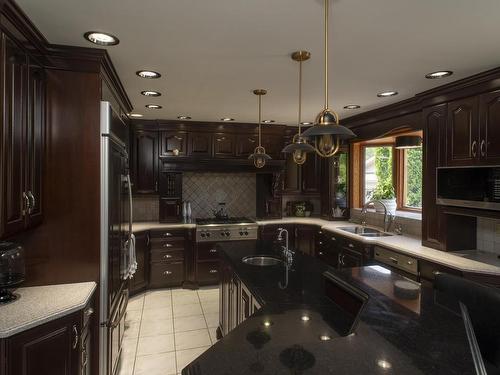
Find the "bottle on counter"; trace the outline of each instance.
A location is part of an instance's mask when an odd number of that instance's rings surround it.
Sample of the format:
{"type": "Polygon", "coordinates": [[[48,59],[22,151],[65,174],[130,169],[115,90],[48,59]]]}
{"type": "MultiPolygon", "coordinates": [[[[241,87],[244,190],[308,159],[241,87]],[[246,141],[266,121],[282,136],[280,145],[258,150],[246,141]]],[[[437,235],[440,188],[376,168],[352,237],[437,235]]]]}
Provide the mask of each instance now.
{"type": "Polygon", "coordinates": [[[187,217],[188,217],[187,212],[187,201],[183,201],[182,212],[182,216],[184,221],[186,221],[187,217]]]}
{"type": "Polygon", "coordinates": [[[187,203],[187,220],[191,220],[192,218],[192,212],[191,203],[189,200],[187,203]]]}

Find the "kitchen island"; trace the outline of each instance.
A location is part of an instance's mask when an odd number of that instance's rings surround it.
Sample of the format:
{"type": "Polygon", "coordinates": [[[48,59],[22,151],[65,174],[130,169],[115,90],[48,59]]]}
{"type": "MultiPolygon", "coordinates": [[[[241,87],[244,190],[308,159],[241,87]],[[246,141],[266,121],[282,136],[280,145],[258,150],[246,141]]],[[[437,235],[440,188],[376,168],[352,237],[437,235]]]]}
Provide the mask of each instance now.
{"type": "Polygon", "coordinates": [[[476,374],[472,351],[462,318],[435,302],[433,290],[423,286],[415,299],[397,298],[394,292],[394,283],[408,280],[379,266],[371,266],[341,270],[330,269],[326,264],[312,257],[296,253],[287,279],[283,264],[261,267],[242,263],[241,259],[250,255],[271,254],[275,251],[270,244],[257,241],[235,242],[219,244],[224,267],[233,273],[233,279],[239,279],[261,308],[231,330],[220,328],[224,336],[215,345],[183,370],[182,375],[249,374],[387,374],[476,374]],[[326,272],[331,276],[327,279],[322,275],[326,272]]]}

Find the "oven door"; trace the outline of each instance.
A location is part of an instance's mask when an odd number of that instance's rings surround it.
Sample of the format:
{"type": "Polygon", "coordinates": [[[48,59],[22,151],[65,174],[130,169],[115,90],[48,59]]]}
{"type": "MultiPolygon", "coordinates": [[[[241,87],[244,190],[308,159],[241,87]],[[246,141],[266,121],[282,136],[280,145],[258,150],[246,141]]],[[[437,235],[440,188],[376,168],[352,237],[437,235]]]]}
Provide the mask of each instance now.
{"type": "Polygon", "coordinates": [[[112,375],[117,374],[117,370],[119,369],[119,364],[125,328],[125,318],[129,295],[128,289],[124,289],[121,294],[119,302],[116,304],[115,308],[111,313],[111,318],[108,325],[108,342],[109,364],[110,374],[112,375]]]}

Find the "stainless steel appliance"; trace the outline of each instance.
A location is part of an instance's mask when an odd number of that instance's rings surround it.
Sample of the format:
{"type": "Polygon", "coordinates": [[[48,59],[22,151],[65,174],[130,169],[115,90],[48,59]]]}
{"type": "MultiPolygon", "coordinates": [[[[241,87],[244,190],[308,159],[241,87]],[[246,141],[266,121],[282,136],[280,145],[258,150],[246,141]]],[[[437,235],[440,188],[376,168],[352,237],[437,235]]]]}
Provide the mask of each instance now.
{"type": "Polygon", "coordinates": [[[253,220],[246,218],[215,218],[213,219],[197,219],[196,240],[198,242],[215,242],[237,240],[256,240],[258,237],[258,225],[253,220]]]}
{"type": "Polygon", "coordinates": [[[437,168],[437,187],[436,204],[443,205],[486,209],[500,211],[500,166],[475,166],[473,167],[445,167],[437,168]]]}
{"type": "Polygon", "coordinates": [[[24,250],[22,246],[18,244],[10,242],[0,242],[0,304],[10,302],[15,300],[19,297],[6,288],[11,288],[23,282],[25,278],[24,250]]]}
{"type": "Polygon", "coordinates": [[[128,302],[127,280],[134,271],[135,261],[135,240],[132,233],[132,196],[129,172],[127,147],[128,139],[128,128],[108,102],[101,102],[101,236],[100,299],[100,375],[114,375],[118,367],[125,326],[125,314],[128,302]]]}

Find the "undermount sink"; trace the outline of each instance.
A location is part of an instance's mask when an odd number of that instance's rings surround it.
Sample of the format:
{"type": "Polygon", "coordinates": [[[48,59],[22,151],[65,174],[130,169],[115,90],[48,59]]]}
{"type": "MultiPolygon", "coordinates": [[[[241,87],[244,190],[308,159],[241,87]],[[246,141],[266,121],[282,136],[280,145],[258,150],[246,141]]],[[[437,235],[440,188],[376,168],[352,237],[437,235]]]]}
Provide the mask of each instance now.
{"type": "Polygon", "coordinates": [[[255,266],[271,266],[279,264],[283,261],[282,260],[273,256],[267,256],[263,255],[265,256],[248,256],[243,258],[242,261],[243,263],[255,266]]]}
{"type": "Polygon", "coordinates": [[[338,229],[355,234],[365,237],[382,237],[391,236],[393,235],[379,230],[377,229],[359,226],[349,226],[347,227],[339,227],[338,229]]]}

